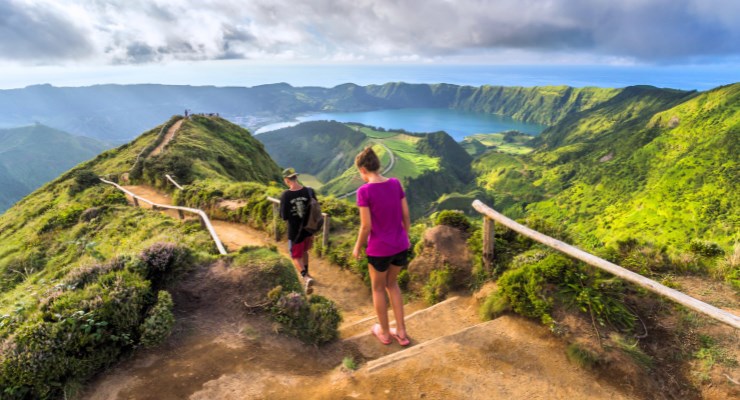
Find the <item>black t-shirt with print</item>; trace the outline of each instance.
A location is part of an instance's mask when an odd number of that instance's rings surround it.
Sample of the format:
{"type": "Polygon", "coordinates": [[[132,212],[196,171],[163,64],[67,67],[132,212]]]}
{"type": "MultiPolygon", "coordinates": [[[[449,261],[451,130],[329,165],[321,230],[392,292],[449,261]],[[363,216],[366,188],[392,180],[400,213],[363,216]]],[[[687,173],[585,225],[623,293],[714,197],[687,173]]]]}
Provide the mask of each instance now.
{"type": "Polygon", "coordinates": [[[285,190],[280,197],[280,215],[282,219],[287,221],[288,229],[288,239],[295,243],[301,242],[310,235],[301,231],[301,227],[307,221],[309,208],[309,197],[313,192],[313,198],[316,198],[313,190],[309,191],[308,187],[303,187],[297,191],[285,190]]]}

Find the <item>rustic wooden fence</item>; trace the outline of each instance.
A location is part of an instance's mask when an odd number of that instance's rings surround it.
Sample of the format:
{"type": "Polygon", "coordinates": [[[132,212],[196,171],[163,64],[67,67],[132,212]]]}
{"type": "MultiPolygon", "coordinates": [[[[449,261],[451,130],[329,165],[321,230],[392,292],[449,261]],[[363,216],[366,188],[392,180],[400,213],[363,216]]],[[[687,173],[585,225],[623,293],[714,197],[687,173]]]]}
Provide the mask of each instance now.
{"type": "Polygon", "coordinates": [[[483,231],[483,260],[486,267],[491,269],[494,257],[495,221],[523,235],[579,260],[653,292],[740,330],[740,317],[703,302],[676,290],[670,288],[652,280],[558,240],[531,229],[518,223],[499,213],[478,200],[472,203],[474,209],[484,216],[483,231]]]}
{"type": "MultiPolygon", "coordinates": [[[[279,241],[281,238],[280,232],[278,228],[278,223],[280,219],[280,200],[273,197],[267,196],[267,200],[272,203],[273,219],[273,235],[275,240],[279,241]]],[[[329,244],[329,228],[331,219],[330,215],[326,213],[322,213],[323,218],[322,239],[322,247],[323,251],[328,248],[329,244]]]]}
{"type": "Polygon", "coordinates": [[[220,254],[225,255],[227,252],[219,238],[208,216],[203,210],[185,207],[166,205],[156,203],[137,195],[127,190],[114,182],[100,178],[101,181],[105,183],[113,186],[132,198],[134,205],[138,207],[140,202],[144,202],[150,204],[154,210],[163,209],[168,209],[177,210],[179,216],[182,220],[184,217],[184,212],[194,213],[198,215],[203,226],[203,227],[207,229],[213,239],[220,254]]]}

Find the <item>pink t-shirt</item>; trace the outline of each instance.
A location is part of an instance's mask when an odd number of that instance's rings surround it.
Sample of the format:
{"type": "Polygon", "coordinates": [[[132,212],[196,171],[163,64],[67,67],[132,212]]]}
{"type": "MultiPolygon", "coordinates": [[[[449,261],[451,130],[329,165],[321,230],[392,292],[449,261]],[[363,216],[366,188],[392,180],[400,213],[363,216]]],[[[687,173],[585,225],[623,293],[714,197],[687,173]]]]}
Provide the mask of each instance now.
{"type": "Polygon", "coordinates": [[[403,225],[402,200],[405,196],[401,183],[395,178],[390,178],[386,181],[381,183],[366,183],[359,188],[357,194],[357,206],[362,207],[369,207],[371,216],[371,228],[366,251],[367,255],[375,257],[385,257],[394,255],[408,249],[410,245],[408,234],[403,225]]]}

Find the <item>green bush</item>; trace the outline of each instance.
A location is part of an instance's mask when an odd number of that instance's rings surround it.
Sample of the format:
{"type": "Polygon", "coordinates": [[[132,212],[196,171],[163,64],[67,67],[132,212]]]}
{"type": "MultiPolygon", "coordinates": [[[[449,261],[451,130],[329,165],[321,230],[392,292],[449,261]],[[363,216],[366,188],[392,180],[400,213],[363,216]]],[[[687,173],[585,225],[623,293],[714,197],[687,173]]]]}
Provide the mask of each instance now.
{"type": "Polygon", "coordinates": [[[153,308],[149,310],[146,318],[143,323],[139,328],[141,333],[140,342],[144,347],[151,347],[161,343],[168,337],[175,322],[175,318],[172,312],[173,304],[171,295],[166,291],[163,290],[158,292],[157,301],[153,308]]]}
{"type": "Polygon", "coordinates": [[[498,281],[498,290],[491,294],[481,308],[481,317],[493,318],[508,308],[519,314],[537,319],[552,328],[554,324],[551,314],[556,300],[567,306],[575,307],[579,310],[590,315],[601,326],[608,326],[621,331],[630,331],[634,326],[637,318],[624,303],[626,289],[621,281],[615,278],[603,278],[601,273],[581,266],[563,255],[534,250],[515,257],[512,263],[514,267],[506,271],[498,281]]]}
{"type": "MultiPolygon", "coordinates": [[[[505,304],[518,314],[539,319],[547,325],[552,325],[552,318],[550,314],[553,305],[552,288],[548,286],[548,282],[557,282],[567,268],[572,267],[572,261],[562,256],[552,254],[547,257],[532,264],[526,264],[521,267],[506,271],[498,281],[498,290],[491,295],[495,298],[488,301],[483,305],[498,305],[505,304]]],[[[492,317],[497,314],[496,310],[482,310],[481,314],[492,317]]]]}
{"type": "Polygon", "coordinates": [[[100,184],[101,182],[97,174],[91,170],[87,169],[80,169],[75,171],[73,175],[74,179],[72,184],[69,189],[69,194],[74,195],[90,187],[100,184]]]}
{"type": "Polygon", "coordinates": [[[288,333],[307,343],[317,345],[329,342],[338,337],[338,326],[342,319],[340,312],[332,301],[322,296],[316,295],[309,297],[297,292],[283,292],[282,287],[278,286],[269,293],[268,297],[272,303],[270,310],[273,319],[281,324],[282,328],[288,333]]]}
{"type": "Polygon", "coordinates": [[[17,399],[60,398],[65,385],[75,381],[81,381],[118,359],[138,335],[138,328],[150,294],[149,283],[137,275],[124,270],[110,272],[100,276],[93,282],[81,289],[65,291],[51,300],[43,317],[35,321],[28,321],[0,344],[2,355],[0,359],[0,386],[3,398],[17,399]]]}
{"type": "Polygon", "coordinates": [[[410,282],[410,275],[408,271],[408,269],[402,269],[398,275],[397,279],[399,286],[402,290],[407,290],[410,282]]]}
{"type": "Polygon", "coordinates": [[[430,304],[435,304],[445,299],[450,290],[452,284],[453,274],[451,268],[445,268],[443,269],[431,271],[427,283],[423,286],[422,291],[425,301],[430,304]]]}
{"type": "Polygon", "coordinates": [[[707,257],[715,257],[724,255],[724,250],[716,243],[708,241],[694,239],[690,242],[689,249],[692,253],[702,256],[707,257]]]}
{"type": "Polygon", "coordinates": [[[467,234],[471,228],[470,222],[463,212],[454,210],[442,210],[437,216],[435,221],[437,225],[445,225],[453,227],[458,229],[467,234]]]}
{"type": "Polygon", "coordinates": [[[147,279],[151,280],[156,286],[163,282],[166,278],[171,276],[171,272],[178,270],[185,270],[191,266],[193,261],[193,257],[189,248],[171,243],[165,243],[162,242],[154,244],[140,253],[139,258],[141,262],[139,266],[145,269],[144,273],[147,279]]]}

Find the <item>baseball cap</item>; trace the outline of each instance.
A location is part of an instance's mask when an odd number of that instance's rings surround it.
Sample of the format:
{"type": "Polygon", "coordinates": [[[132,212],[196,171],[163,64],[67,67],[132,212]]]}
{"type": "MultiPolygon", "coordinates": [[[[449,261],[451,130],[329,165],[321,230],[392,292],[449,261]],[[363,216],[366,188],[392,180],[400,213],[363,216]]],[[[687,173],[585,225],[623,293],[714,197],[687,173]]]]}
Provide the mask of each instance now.
{"type": "Polygon", "coordinates": [[[295,170],[294,168],[287,168],[283,170],[282,173],[283,178],[292,178],[299,175],[295,170]]]}

